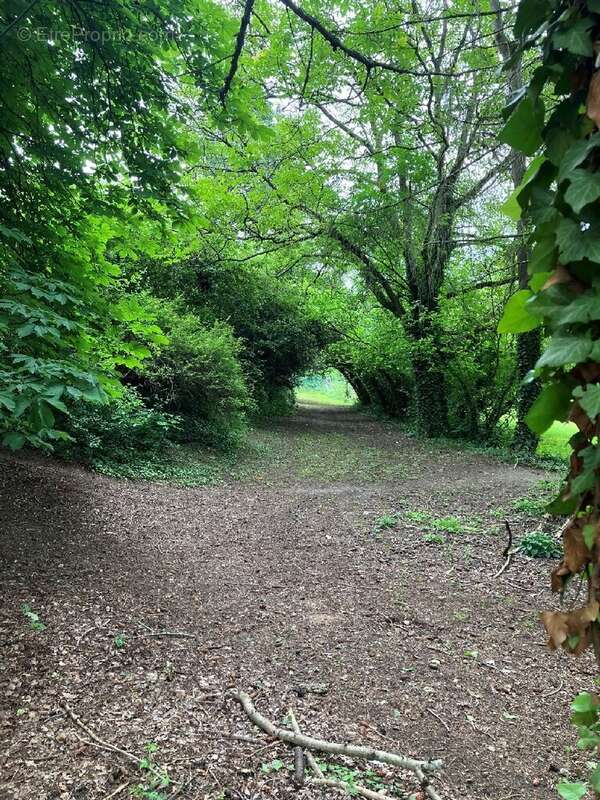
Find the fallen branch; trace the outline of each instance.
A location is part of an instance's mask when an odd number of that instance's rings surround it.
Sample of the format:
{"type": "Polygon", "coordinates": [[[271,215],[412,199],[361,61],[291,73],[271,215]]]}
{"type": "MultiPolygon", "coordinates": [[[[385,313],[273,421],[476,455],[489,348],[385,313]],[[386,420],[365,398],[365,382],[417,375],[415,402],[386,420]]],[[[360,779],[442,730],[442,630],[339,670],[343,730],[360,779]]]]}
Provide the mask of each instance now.
{"type": "Polygon", "coordinates": [[[128,787],[130,783],[130,781],[125,782],[121,785],[114,791],[105,798],[105,800],[110,800],[115,797],[128,787]]]}
{"type": "Polygon", "coordinates": [[[503,556],[505,560],[502,566],[493,576],[494,579],[497,578],[505,572],[511,564],[514,557],[514,554],[512,550],[512,532],[508,521],[506,519],[504,522],[507,530],[508,538],[507,544],[503,552],[503,556]]]}
{"type": "MultiPolygon", "coordinates": [[[[306,760],[309,767],[318,778],[324,778],[324,775],[310,750],[306,750],[306,760]]],[[[290,708],[288,713],[293,729],[295,733],[301,735],[301,731],[292,708],[290,708]]]]}
{"type": "MultiPolygon", "coordinates": [[[[442,765],[441,760],[417,760],[395,753],[358,745],[336,743],[319,739],[300,733],[296,720],[295,731],[278,727],[257,711],[249,695],[242,691],[234,691],[230,694],[240,705],[252,723],[269,735],[295,747],[301,747],[307,750],[314,750],[335,755],[341,755],[357,759],[382,762],[401,769],[412,771],[421,784],[421,788],[431,800],[442,800],[429,784],[427,774],[439,770],[442,765]]],[[[369,797],[382,800],[385,796],[372,792],[369,797]]],[[[322,776],[312,781],[327,781],[327,786],[332,784],[322,776]]],[[[295,718],[292,714],[291,718],[293,727],[295,718]]],[[[351,787],[342,785],[345,791],[351,787]]]]}
{"type": "MultiPolygon", "coordinates": [[[[316,778],[309,778],[309,783],[314,785],[325,786],[337,789],[341,791],[345,794],[354,795],[358,794],[368,798],[370,800],[393,800],[383,793],[375,792],[356,784],[351,785],[343,781],[339,781],[332,779],[326,779],[322,771],[311,752],[308,749],[305,754],[307,763],[314,774],[316,778]]],[[[289,708],[288,715],[294,732],[301,735],[301,731],[292,708],[289,708]]]]}

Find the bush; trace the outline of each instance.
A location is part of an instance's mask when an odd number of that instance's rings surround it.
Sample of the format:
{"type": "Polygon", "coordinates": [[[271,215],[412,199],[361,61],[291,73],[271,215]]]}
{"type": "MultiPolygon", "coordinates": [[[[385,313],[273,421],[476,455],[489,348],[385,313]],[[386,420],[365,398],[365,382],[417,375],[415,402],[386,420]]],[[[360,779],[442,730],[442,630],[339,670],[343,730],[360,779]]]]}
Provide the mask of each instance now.
{"type": "Polygon", "coordinates": [[[152,355],[136,373],[129,375],[127,379],[136,384],[147,405],[182,417],[178,438],[224,449],[237,445],[247,426],[246,417],[252,403],[239,358],[241,346],[228,325],[219,321],[206,326],[193,314],[181,312],[174,302],[146,298],[146,305],[170,340],[168,344],[153,347],[152,355]]]}
{"type": "Polygon", "coordinates": [[[518,549],[520,552],[532,558],[557,558],[561,557],[563,552],[562,547],[556,539],[549,535],[540,531],[535,531],[529,533],[524,536],[519,544],[518,549]]]}
{"type": "Polygon", "coordinates": [[[121,396],[110,400],[108,404],[79,403],[70,410],[65,427],[72,441],[57,448],[63,456],[94,465],[106,460],[124,464],[136,458],[142,453],[149,454],[163,450],[177,433],[182,421],[177,417],[159,410],[147,408],[134,389],[125,388],[121,396]]]}
{"type": "Polygon", "coordinates": [[[292,414],[295,408],[295,395],[293,390],[287,387],[273,387],[255,386],[256,417],[263,417],[286,416],[292,414]]]}

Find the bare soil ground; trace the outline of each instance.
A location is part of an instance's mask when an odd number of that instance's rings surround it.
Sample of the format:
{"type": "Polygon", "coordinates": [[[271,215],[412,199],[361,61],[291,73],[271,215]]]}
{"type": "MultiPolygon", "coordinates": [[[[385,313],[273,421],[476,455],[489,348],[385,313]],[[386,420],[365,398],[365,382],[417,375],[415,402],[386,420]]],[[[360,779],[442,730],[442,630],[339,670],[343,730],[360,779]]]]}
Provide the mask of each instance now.
{"type": "MultiPolygon", "coordinates": [[[[509,513],[518,537],[537,525],[511,510],[512,502],[535,489],[545,474],[408,438],[395,428],[346,409],[308,407],[256,434],[256,446],[241,475],[216,486],[197,489],[113,480],[41,457],[0,456],[0,794],[1,800],[126,798],[150,783],[134,762],[96,746],[64,709],[64,700],[99,738],[141,757],[147,741],[158,745],[153,757],[175,782],[163,794],[183,798],[318,798],[325,794],[317,787],[294,789],[288,769],[290,753],[255,730],[227,694],[231,686],[251,692],[259,709],[279,723],[292,705],[305,732],[340,740],[366,743],[420,757],[442,757],[446,766],[435,787],[446,800],[554,799],[559,770],[578,770],[564,744],[576,742],[568,722],[568,703],[577,690],[591,687],[595,669],[588,654],[577,660],[547,653],[536,610],[557,606],[548,589],[549,562],[520,558],[500,579],[492,577],[502,562],[502,513],[509,513]],[[451,516],[461,519],[461,532],[438,534],[426,521],[451,516]],[[33,631],[20,608],[26,602],[47,627],[33,631]],[[378,518],[397,513],[396,527],[377,527],[378,518]],[[154,635],[163,631],[192,633],[196,638],[154,635]]],[[[393,790],[398,797],[423,796],[408,775],[393,790]]],[[[385,783],[391,773],[377,768],[385,783]]]]}

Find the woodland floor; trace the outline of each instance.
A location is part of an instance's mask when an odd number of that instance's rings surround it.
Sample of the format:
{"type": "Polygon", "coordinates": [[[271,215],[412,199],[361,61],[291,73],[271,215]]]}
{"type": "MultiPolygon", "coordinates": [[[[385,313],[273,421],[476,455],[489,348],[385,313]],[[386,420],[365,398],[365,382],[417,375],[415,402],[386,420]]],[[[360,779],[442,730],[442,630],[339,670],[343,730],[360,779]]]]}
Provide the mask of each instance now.
{"type": "MultiPolygon", "coordinates": [[[[538,524],[510,508],[549,475],[436,444],[415,442],[394,427],[347,409],[314,406],[256,433],[254,454],[240,473],[217,486],[194,488],[113,480],[44,458],[2,456],[0,468],[0,799],[127,798],[143,777],[134,762],[93,746],[63,709],[64,700],[101,739],[142,756],[145,742],[157,743],[156,764],[167,767],[179,798],[323,798],[316,787],[295,789],[287,768],[289,751],[256,731],[227,693],[231,686],[251,692],[260,711],[280,722],[291,704],[306,733],[375,745],[421,757],[442,757],[446,766],[436,787],[445,800],[551,799],[560,769],[578,770],[565,746],[577,739],[568,722],[568,703],[578,689],[591,687],[595,671],[588,653],[578,660],[547,652],[536,611],[558,605],[547,587],[550,562],[519,558],[505,574],[494,580],[506,541],[500,520],[508,513],[517,538],[538,524]],[[466,531],[444,534],[444,543],[426,541],[427,517],[459,516],[466,531]],[[27,602],[48,627],[41,633],[31,629],[20,608],[27,602]],[[397,512],[398,526],[375,531],[378,517],[397,512]],[[162,631],[183,631],[197,638],[148,635],[162,631]]],[[[396,785],[398,797],[421,796],[408,774],[396,785]]]]}

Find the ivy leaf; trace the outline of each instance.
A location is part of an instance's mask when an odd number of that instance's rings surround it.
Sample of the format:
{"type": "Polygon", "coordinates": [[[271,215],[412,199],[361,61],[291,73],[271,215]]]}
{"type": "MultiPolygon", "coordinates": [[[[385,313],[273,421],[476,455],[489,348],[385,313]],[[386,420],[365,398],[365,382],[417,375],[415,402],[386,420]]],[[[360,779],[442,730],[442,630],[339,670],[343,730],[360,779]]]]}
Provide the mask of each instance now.
{"type": "Polygon", "coordinates": [[[561,781],[557,786],[557,791],[563,800],[580,800],[587,793],[588,785],[586,784],[561,781]]]}
{"type": "Polygon", "coordinates": [[[587,524],[583,527],[582,536],[584,541],[587,547],[591,552],[595,543],[597,530],[596,526],[592,524],[587,524]]]}
{"type": "Polygon", "coordinates": [[[9,432],[3,436],[2,444],[7,447],[14,451],[22,448],[25,443],[26,438],[23,434],[16,432],[9,432]]]}
{"type": "Polygon", "coordinates": [[[600,412],[600,384],[591,384],[584,388],[580,386],[576,387],[573,392],[573,396],[579,399],[579,404],[593,421],[600,412]]]}
{"type": "Polygon", "coordinates": [[[574,54],[586,57],[592,56],[593,52],[591,36],[589,31],[593,24],[591,19],[580,18],[574,24],[571,20],[567,20],[565,26],[561,29],[555,32],[552,39],[554,45],[559,48],[565,49],[574,54]]]}
{"type": "Polygon", "coordinates": [[[579,140],[567,149],[561,162],[558,177],[559,182],[567,178],[570,172],[576,167],[584,161],[584,160],[593,149],[600,146],[600,133],[596,133],[588,139],[579,140]]]}
{"type": "Polygon", "coordinates": [[[16,406],[15,402],[13,398],[6,394],[0,394],[0,406],[4,406],[8,411],[14,411],[16,406]]]}
{"type": "Polygon", "coordinates": [[[583,459],[586,470],[595,470],[600,468],[600,447],[591,445],[580,451],[580,455],[583,459]]]}
{"type": "Polygon", "coordinates": [[[600,793],[600,765],[597,765],[590,775],[590,782],[593,789],[598,793],[600,793]]]}
{"type": "Polygon", "coordinates": [[[559,367],[569,364],[577,363],[585,360],[589,357],[592,347],[592,343],[590,337],[580,336],[554,336],[551,340],[550,344],[538,361],[536,365],[536,369],[547,367],[559,367]]]}
{"type": "Polygon", "coordinates": [[[574,699],[571,704],[571,710],[579,713],[593,711],[598,705],[598,700],[591,692],[580,692],[574,699]]]}
{"type": "Polygon", "coordinates": [[[593,228],[584,231],[578,222],[569,218],[563,217],[559,223],[557,231],[557,241],[562,262],[567,263],[571,261],[577,261],[587,258],[600,264],[600,230],[593,228]]]}
{"type": "Polygon", "coordinates": [[[557,250],[555,233],[553,231],[552,234],[541,239],[534,246],[528,263],[528,267],[530,274],[549,271],[556,265],[557,255],[557,250]]]}
{"type": "Polygon", "coordinates": [[[571,403],[571,389],[564,381],[550,384],[544,387],[539,395],[530,408],[525,418],[525,422],[532,431],[540,435],[546,431],[556,420],[561,421],[566,419],[571,403]]]}
{"type": "Polygon", "coordinates": [[[544,107],[542,102],[539,98],[533,99],[527,94],[518,104],[498,135],[499,140],[515,148],[526,155],[533,155],[543,142],[541,134],[544,123],[544,107]]]}
{"type": "Polygon", "coordinates": [[[515,221],[520,219],[522,212],[522,208],[518,198],[521,192],[536,176],[542,164],[546,161],[546,157],[540,154],[530,162],[519,185],[513,190],[501,207],[501,211],[507,216],[515,221]]]}
{"type": "Polygon", "coordinates": [[[554,319],[557,324],[562,325],[576,323],[584,323],[596,320],[600,320],[600,292],[587,292],[579,296],[569,304],[558,309],[555,314],[554,319]]]}
{"type": "Polygon", "coordinates": [[[571,495],[578,495],[593,488],[597,479],[595,473],[591,471],[586,471],[576,476],[571,482],[571,495]]]}
{"type": "Polygon", "coordinates": [[[514,26],[514,30],[515,36],[520,37],[528,33],[535,31],[547,18],[551,5],[547,0],[524,0],[519,5],[514,26]]]}
{"type": "Polygon", "coordinates": [[[498,333],[521,333],[533,330],[540,325],[540,320],[531,314],[526,305],[527,301],[534,295],[530,290],[520,290],[511,296],[504,309],[503,315],[498,325],[498,333]]]}
{"type": "Polygon", "coordinates": [[[575,169],[569,176],[570,185],[565,193],[565,199],[576,213],[579,213],[584,206],[596,200],[600,195],[600,173],[593,173],[583,169],[575,169]]]}

